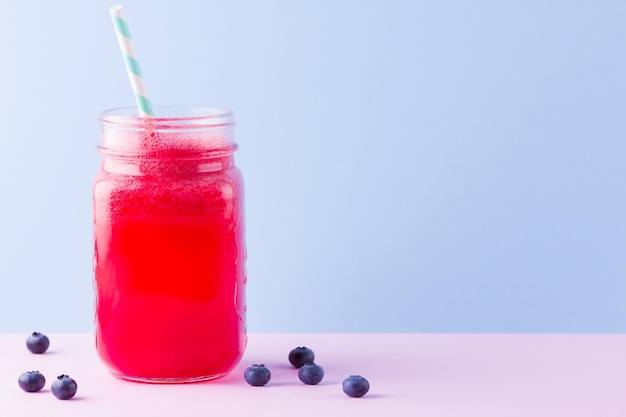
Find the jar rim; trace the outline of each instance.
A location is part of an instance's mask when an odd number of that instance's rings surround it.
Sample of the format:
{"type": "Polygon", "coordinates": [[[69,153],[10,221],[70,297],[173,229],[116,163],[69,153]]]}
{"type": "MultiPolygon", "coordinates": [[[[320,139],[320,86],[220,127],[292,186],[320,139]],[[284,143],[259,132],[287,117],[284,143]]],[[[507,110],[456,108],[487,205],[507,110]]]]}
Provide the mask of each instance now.
{"type": "Polygon", "coordinates": [[[165,129],[170,131],[173,129],[211,129],[235,125],[233,111],[226,108],[211,106],[166,106],[158,105],[153,107],[155,117],[144,118],[140,116],[139,111],[136,107],[120,107],[104,110],[99,117],[100,122],[103,124],[129,129],[145,129],[156,130],[165,129]]]}

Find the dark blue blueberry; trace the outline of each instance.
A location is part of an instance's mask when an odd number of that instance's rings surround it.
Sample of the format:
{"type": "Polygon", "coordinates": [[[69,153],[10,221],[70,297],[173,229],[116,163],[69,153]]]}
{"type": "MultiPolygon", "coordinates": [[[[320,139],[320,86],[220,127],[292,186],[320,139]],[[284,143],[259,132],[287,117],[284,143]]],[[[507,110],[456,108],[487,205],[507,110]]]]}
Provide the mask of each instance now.
{"type": "Polygon", "coordinates": [[[316,385],[322,380],[324,376],[324,372],[322,367],[314,363],[307,363],[302,366],[298,372],[298,376],[301,381],[306,384],[312,385],[316,385]]]}
{"type": "Polygon", "coordinates": [[[40,354],[45,352],[48,348],[50,343],[48,337],[38,332],[34,332],[27,338],[26,345],[29,351],[36,354],[40,354]]]}
{"type": "Polygon", "coordinates": [[[359,375],[352,375],[343,380],[343,390],[345,394],[351,397],[361,397],[365,395],[369,390],[370,386],[368,381],[363,377],[359,375]]]}
{"type": "Polygon", "coordinates": [[[246,382],[253,386],[263,386],[267,384],[270,380],[271,376],[269,369],[264,366],[264,364],[256,365],[258,364],[254,364],[245,370],[244,375],[246,382]]]}
{"type": "Polygon", "coordinates": [[[310,348],[304,347],[296,347],[290,352],[288,357],[289,361],[293,366],[297,368],[301,368],[305,364],[314,362],[315,357],[314,353],[310,348]]]}
{"type": "Polygon", "coordinates": [[[29,371],[21,374],[18,379],[18,383],[21,389],[27,392],[35,392],[39,391],[44,387],[45,383],[45,378],[42,374],[37,371],[29,371]]]}
{"type": "Polygon", "coordinates": [[[54,396],[59,399],[64,400],[70,399],[76,394],[77,390],[77,383],[71,378],[67,375],[64,374],[57,377],[57,379],[52,382],[51,386],[51,390],[54,396]]]}

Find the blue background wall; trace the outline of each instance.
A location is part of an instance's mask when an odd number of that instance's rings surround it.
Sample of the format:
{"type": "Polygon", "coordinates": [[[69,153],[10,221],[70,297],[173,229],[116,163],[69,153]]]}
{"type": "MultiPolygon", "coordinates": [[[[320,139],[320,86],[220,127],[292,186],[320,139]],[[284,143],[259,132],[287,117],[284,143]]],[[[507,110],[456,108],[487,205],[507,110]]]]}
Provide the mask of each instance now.
{"type": "MultiPolygon", "coordinates": [[[[237,117],[238,163],[247,179],[248,298],[250,331],[626,332],[626,24],[626,3],[619,1],[338,1],[332,0],[195,1],[173,2],[126,0],[123,4],[152,101],[157,104],[211,104],[234,108],[237,117]]],[[[91,331],[93,318],[92,271],[91,181],[97,168],[98,114],[105,108],[134,104],[108,11],[111,1],[3,1],[0,16],[0,192],[0,331],[91,331]]]]}

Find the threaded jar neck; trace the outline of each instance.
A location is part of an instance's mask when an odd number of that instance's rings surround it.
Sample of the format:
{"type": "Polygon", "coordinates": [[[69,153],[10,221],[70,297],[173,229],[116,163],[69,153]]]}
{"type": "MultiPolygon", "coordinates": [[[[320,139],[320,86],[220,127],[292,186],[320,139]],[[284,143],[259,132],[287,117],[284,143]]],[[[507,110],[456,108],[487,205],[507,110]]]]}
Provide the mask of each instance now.
{"type": "Polygon", "coordinates": [[[98,152],[103,155],[103,168],[109,172],[114,172],[123,167],[125,172],[137,171],[127,168],[133,165],[150,166],[152,171],[172,163],[203,167],[225,168],[232,164],[232,154],[238,149],[234,137],[234,116],[231,110],[215,107],[178,107],[154,106],[155,118],[141,118],[136,108],[118,108],[105,111],[100,115],[101,137],[98,152]]]}

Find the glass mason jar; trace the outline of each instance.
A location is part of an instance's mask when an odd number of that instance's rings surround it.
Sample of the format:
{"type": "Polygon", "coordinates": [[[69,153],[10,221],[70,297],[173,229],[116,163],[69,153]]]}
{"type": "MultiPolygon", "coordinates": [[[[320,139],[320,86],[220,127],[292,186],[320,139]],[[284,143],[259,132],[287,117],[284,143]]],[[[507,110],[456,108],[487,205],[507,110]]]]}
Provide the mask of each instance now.
{"type": "Polygon", "coordinates": [[[135,108],[122,108],[105,111],[101,116],[101,140],[98,148],[103,162],[93,184],[95,327],[97,352],[110,372],[123,379],[147,382],[189,382],[218,378],[233,369],[242,357],[246,345],[245,290],[246,281],[242,174],[234,163],[234,120],[232,111],[209,107],[157,107],[155,118],[140,118],[135,108]]]}

